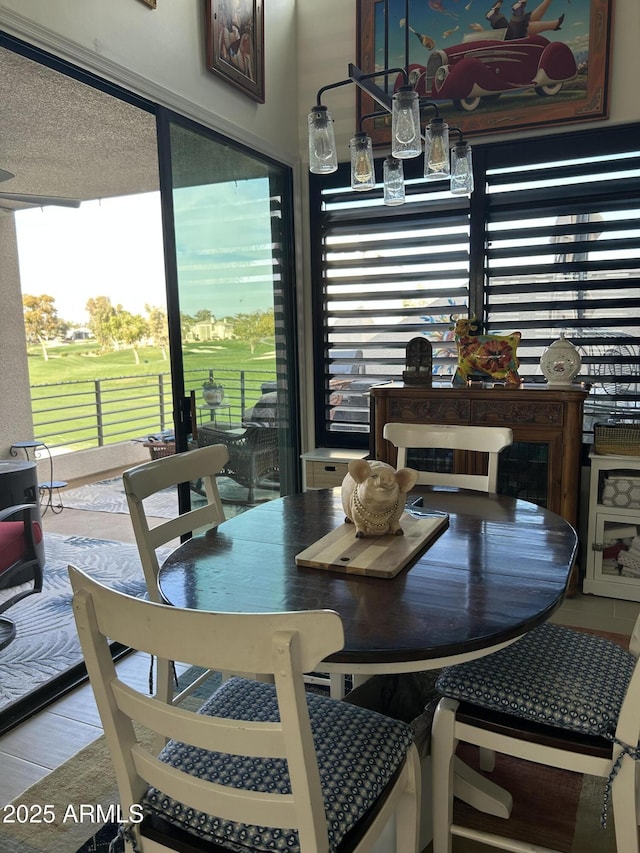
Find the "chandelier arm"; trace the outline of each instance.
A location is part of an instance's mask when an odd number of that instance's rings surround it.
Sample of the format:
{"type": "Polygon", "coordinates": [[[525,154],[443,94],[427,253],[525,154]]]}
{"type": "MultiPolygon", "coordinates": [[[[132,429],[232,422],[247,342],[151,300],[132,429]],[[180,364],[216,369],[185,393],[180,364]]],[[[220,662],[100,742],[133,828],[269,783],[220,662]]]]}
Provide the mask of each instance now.
{"type": "Polygon", "coordinates": [[[386,110],[382,110],[371,113],[363,115],[360,119],[359,122],[360,131],[362,131],[363,122],[367,120],[372,119],[383,117],[388,115],[388,112],[386,110]]]}
{"type": "Polygon", "coordinates": [[[433,101],[427,100],[421,98],[419,102],[419,107],[421,111],[426,107],[430,107],[435,108],[436,118],[440,118],[440,111],[437,103],[433,101]]]}
{"type": "Polygon", "coordinates": [[[357,86],[368,94],[381,106],[388,112],[392,112],[392,100],[388,93],[371,81],[378,76],[388,76],[391,74],[402,74],[405,85],[408,83],[408,76],[405,68],[388,68],[364,74],[355,64],[350,63],[348,67],[350,78],[357,86]]]}
{"type": "Polygon", "coordinates": [[[316,98],[316,106],[322,106],[321,99],[324,92],[329,90],[343,86],[351,83],[354,81],[350,78],[348,78],[338,82],[330,84],[324,85],[318,92],[316,98]]]}
{"type": "Polygon", "coordinates": [[[464,138],[462,130],[456,126],[450,126],[449,130],[451,131],[449,132],[454,132],[458,133],[459,137],[458,143],[456,144],[466,144],[466,142],[464,138]]]}

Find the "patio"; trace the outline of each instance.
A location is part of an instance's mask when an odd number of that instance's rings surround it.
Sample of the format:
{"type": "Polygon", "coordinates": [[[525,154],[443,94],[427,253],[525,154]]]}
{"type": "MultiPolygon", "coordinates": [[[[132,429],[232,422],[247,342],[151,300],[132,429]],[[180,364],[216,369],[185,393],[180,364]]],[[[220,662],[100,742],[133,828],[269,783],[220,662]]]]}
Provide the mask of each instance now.
{"type": "MultiPolygon", "coordinates": [[[[42,593],[17,604],[12,610],[16,626],[16,639],[2,652],[0,666],[4,673],[0,694],[0,733],[46,705],[77,683],[83,674],[77,669],[82,660],[69,605],[71,597],[66,566],[73,564],[84,568],[100,581],[130,595],[144,595],[145,585],[121,477],[123,468],[102,473],[103,479],[97,480],[95,476],[69,482],[68,487],[60,492],[63,508],[54,513],[50,508],[42,515],[46,561],[42,593]]],[[[220,476],[218,481],[227,519],[251,507],[246,501],[247,490],[228,478],[220,476]]],[[[148,511],[159,523],[177,514],[178,503],[176,491],[172,489],[150,497],[148,511]]],[[[279,495],[277,490],[258,489],[256,500],[270,499],[279,495]]],[[[177,540],[161,549],[167,555],[177,540]]],[[[192,492],[194,500],[204,499],[192,492]]]]}

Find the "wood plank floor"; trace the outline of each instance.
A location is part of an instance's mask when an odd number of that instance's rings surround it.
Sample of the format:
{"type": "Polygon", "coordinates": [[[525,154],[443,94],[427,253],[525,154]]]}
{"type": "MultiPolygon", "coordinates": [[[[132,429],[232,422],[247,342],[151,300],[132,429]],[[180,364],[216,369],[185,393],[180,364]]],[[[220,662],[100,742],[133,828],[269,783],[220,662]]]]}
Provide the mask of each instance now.
{"type": "MultiPolygon", "coordinates": [[[[0,806],[5,805],[89,743],[101,735],[102,731],[90,686],[83,685],[0,738],[0,806]]],[[[559,623],[626,634],[630,634],[640,607],[639,603],[579,594],[565,602],[552,620],[559,623]]],[[[133,542],[130,519],[125,515],[66,510],[53,518],[48,515],[44,517],[45,530],[56,533],[89,535],[93,537],[133,542]]],[[[147,684],[150,661],[146,655],[128,655],[118,664],[118,668],[132,684],[147,684]]]]}

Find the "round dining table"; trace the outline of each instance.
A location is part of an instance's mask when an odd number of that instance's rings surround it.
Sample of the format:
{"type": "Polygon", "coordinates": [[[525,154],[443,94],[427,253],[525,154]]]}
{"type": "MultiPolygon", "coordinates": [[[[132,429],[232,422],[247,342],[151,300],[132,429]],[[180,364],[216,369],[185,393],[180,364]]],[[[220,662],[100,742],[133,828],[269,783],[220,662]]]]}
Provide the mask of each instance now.
{"type": "Polygon", "coordinates": [[[549,618],[563,601],[576,552],[577,538],[573,527],[557,514],[532,503],[508,497],[455,489],[425,488],[408,496],[407,514],[423,518],[448,516],[444,530],[393,577],[376,577],[298,565],[295,557],[345,521],[339,489],[308,491],[265,502],[180,545],[163,563],[157,578],[161,595],[167,603],[183,608],[241,613],[328,609],[338,611],[344,625],[345,648],[326,660],[326,672],[365,675],[429,670],[483,655],[509,644],[549,618]]]}

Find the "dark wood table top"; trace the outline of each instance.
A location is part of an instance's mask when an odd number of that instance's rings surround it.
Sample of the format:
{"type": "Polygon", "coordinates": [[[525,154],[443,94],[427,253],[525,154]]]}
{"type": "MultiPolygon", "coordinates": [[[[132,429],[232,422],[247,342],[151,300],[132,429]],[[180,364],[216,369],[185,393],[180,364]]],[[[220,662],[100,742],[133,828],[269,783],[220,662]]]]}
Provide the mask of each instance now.
{"type": "Polygon", "coordinates": [[[476,656],[497,645],[516,638],[547,619],[562,602],[578,543],[573,528],[560,516],[531,503],[500,496],[463,491],[422,489],[424,508],[449,513],[449,525],[439,538],[394,578],[375,578],[296,566],[295,555],[344,522],[339,489],[306,492],[266,502],[181,545],[163,564],[158,580],[162,597],[174,606],[215,611],[262,612],[332,608],[342,616],[346,647],[328,661],[348,667],[359,665],[388,665],[389,672],[427,669],[452,656],[476,656]]]}

